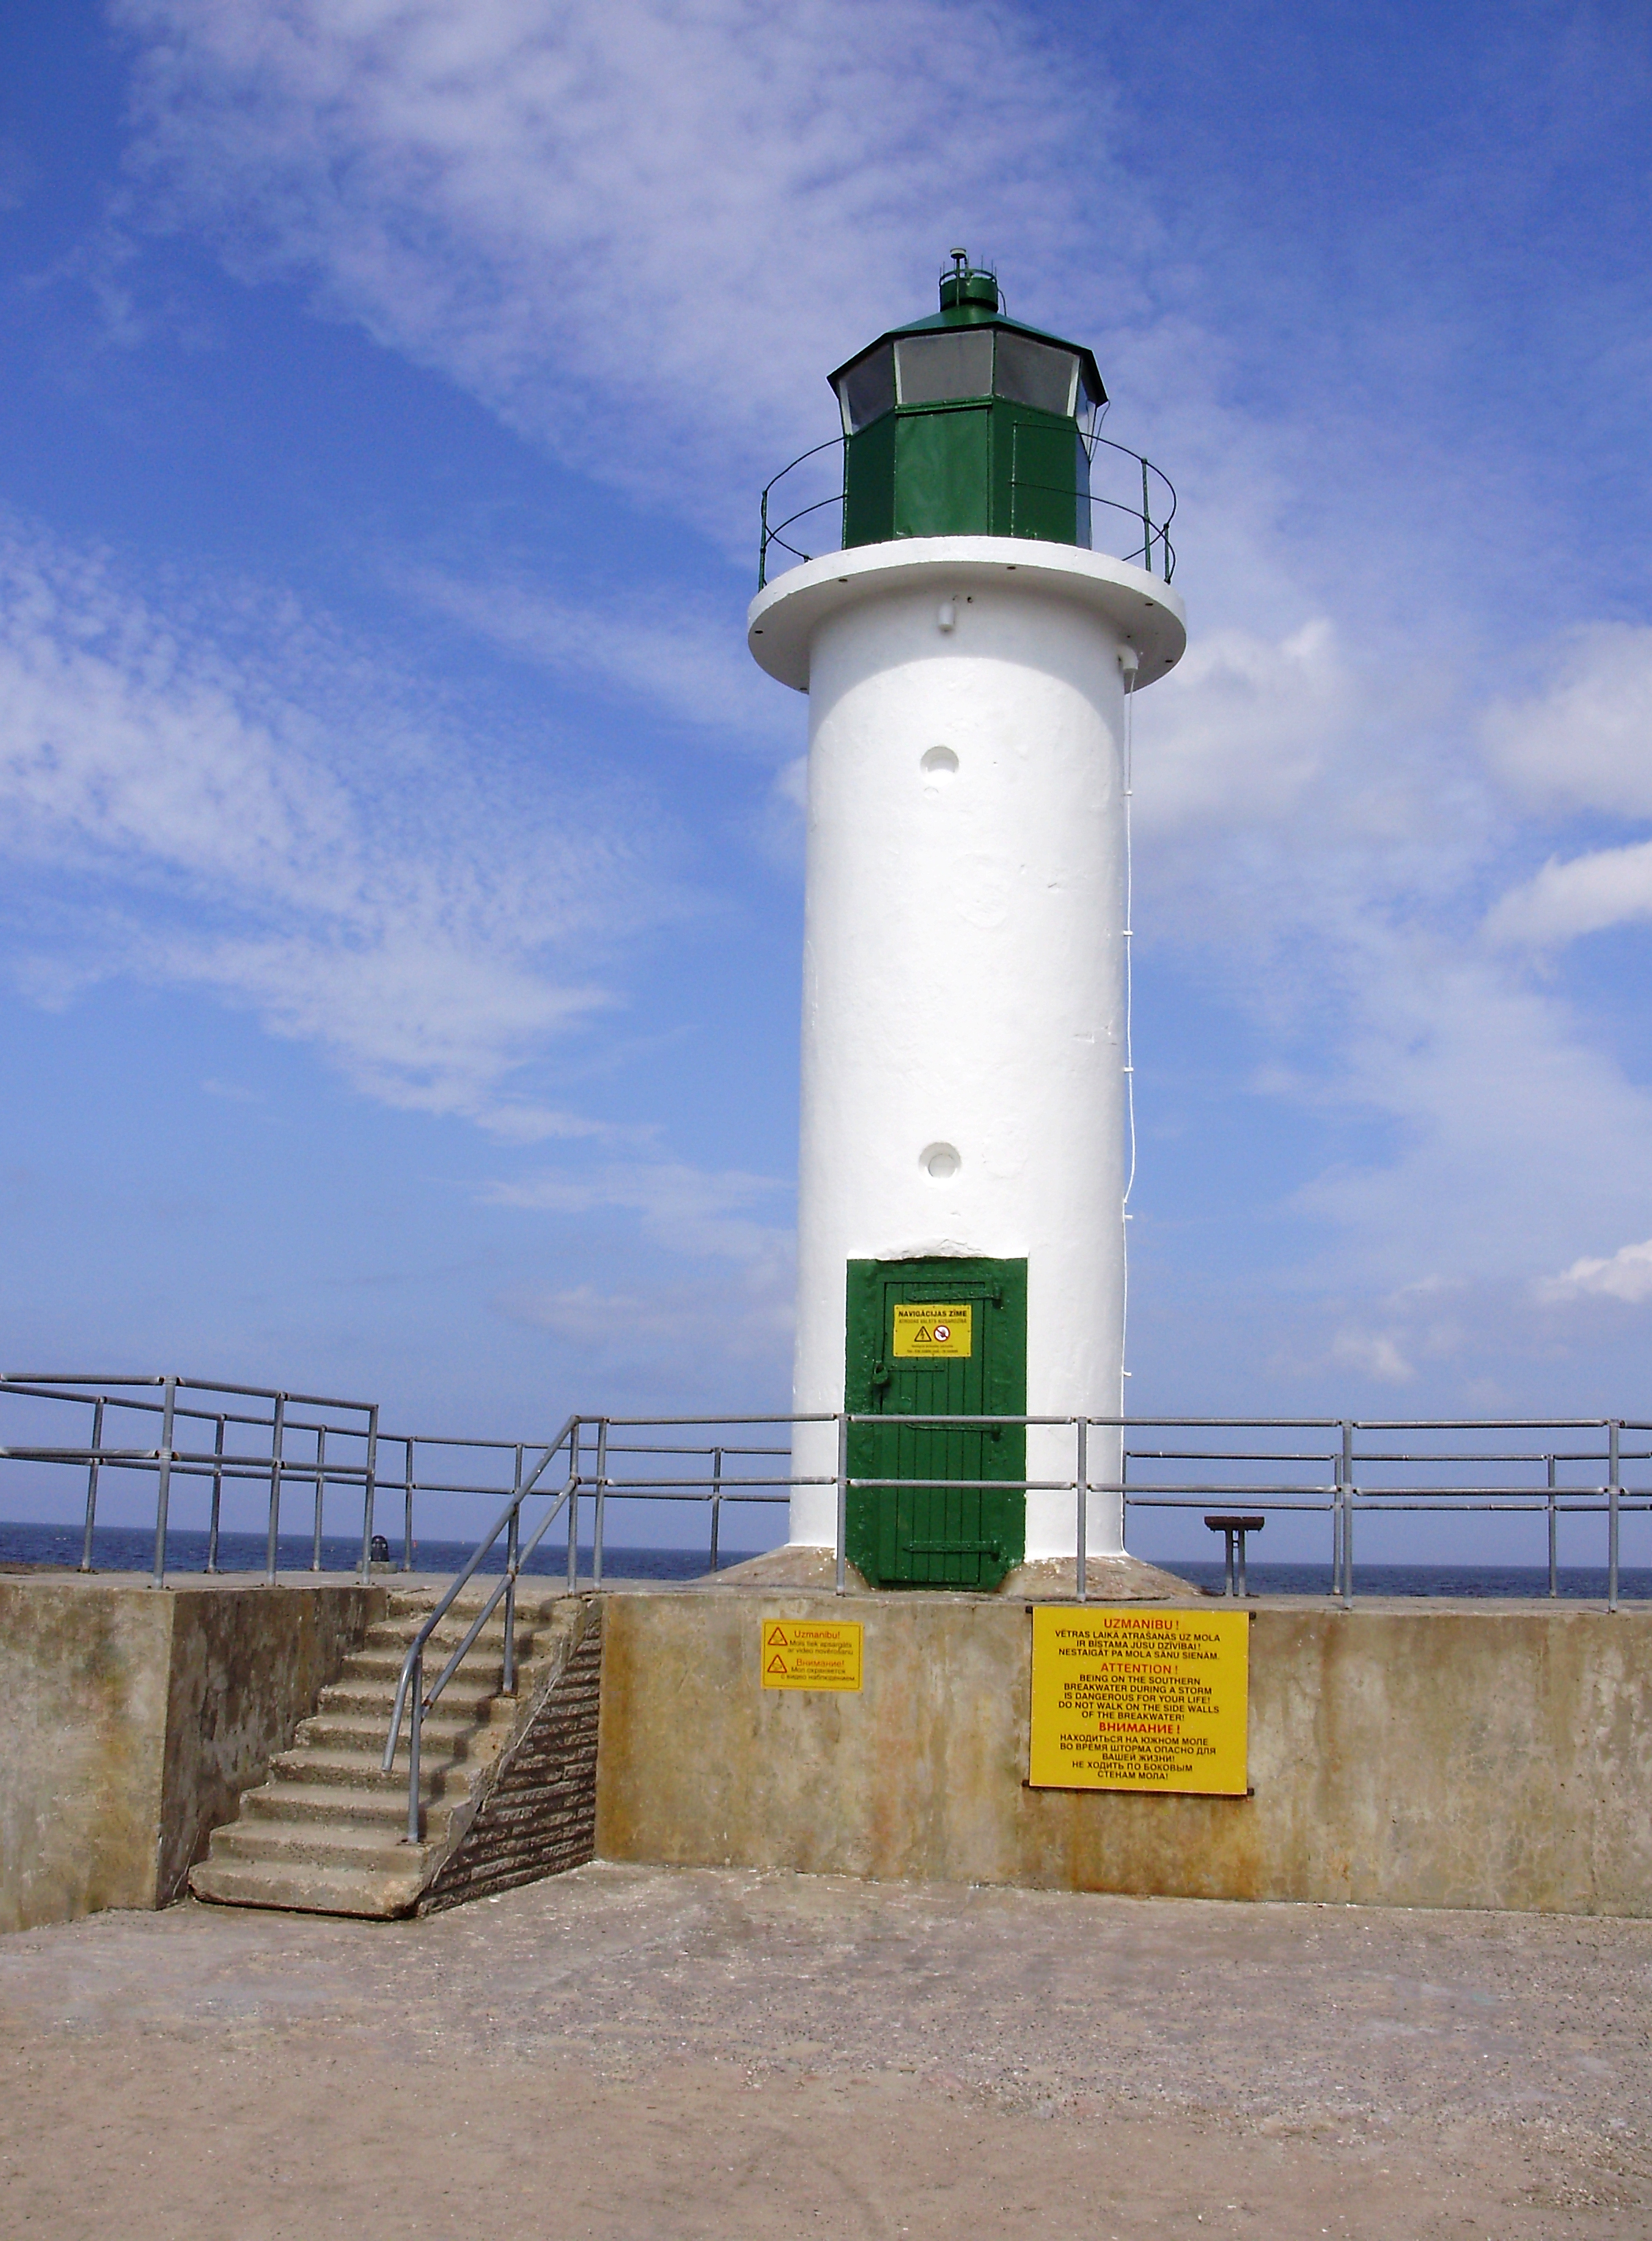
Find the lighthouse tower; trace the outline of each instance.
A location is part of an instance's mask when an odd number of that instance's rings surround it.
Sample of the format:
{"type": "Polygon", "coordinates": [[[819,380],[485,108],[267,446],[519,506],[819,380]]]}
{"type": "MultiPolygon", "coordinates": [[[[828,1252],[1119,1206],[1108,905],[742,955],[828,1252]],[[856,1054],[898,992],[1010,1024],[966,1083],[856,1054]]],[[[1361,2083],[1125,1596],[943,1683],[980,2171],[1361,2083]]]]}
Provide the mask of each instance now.
{"type": "MultiPolygon", "coordinates": [[[[1067,1428],[934,1426],[926,1416],[1115,1417],[1122,1414],[1127,1157],[1127,695],[1165,675],[1185,650],[1185,611],[1169,585],[1170,545],[1148,509],[1090,498],[1102,384],[1090,351],[1005,317],[996,279],[956,251],[937,314],[883,334],[830,377],[843,419],[842,547],[773,572],[806,544],[806,520],[765,548],[766,583],[749,610],[749,646],[762,668],[810,699],[795,1411],[861,1415],[849,1439],[848,1556],[873,1584],[991,1589],[1022,1561],[1075,1555],[1075,1435],[1067,1428]]],[[[799,1424],[793,1466],[792,1542],[828,1548],[837,1537],[838,1427],[799,1424]]],[[[1087,1504],[1089,1553],[1122,1551],[1122,1500],[1094,1493],[1087,1504]]],[[[1118,1481],[1119,1435],[1089,1435],[1088,1481],[1118,1481]]],[[[1149,470],[1127,455],[1144,494],[1149,470]]]]}

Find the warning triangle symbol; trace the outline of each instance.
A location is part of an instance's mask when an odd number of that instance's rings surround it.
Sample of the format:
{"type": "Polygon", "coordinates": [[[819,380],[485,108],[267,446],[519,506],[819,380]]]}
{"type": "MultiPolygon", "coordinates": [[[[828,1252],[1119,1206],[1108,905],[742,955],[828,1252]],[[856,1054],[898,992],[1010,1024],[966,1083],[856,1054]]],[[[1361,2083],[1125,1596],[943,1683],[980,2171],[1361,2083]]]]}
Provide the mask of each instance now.
{"type": "Polygon", "coordinates": [[[789,1642],[781,1626],[777,1623],[768,1629],[766,1637],[769,1647],[782,1649],[789,1647],[789,1642]]]}
{"type": "Polygon", "coordinates": [[[784,1661],[777,1653],[770,1661],[766,1669],[767,1673],[786,1677],[787,1670],[784,1661]]]}

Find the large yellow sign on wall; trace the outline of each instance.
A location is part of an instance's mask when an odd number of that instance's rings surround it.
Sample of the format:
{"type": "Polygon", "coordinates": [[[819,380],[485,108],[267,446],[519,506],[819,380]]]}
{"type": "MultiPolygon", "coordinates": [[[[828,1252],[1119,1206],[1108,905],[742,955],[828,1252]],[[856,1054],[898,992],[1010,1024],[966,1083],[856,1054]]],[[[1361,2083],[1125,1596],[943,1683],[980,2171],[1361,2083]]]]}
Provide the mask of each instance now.
{"type": "Polygon", "coordinates": [[[858,1691],[862,1688],[862,1625],[856,1622],[826,1622],[770,1619],[761,1622],[761,1679],[764,1689],[858,1691]]]}
{"type": "Polygon", "coordinates": [[[1097,1610],[1045,1605],[1033,1608],[1029,1785],[1243,1796],[1247,1790],[1247,1750],[1249,1616],[1246,1612],[1134,1609],[1097,1610]]]}

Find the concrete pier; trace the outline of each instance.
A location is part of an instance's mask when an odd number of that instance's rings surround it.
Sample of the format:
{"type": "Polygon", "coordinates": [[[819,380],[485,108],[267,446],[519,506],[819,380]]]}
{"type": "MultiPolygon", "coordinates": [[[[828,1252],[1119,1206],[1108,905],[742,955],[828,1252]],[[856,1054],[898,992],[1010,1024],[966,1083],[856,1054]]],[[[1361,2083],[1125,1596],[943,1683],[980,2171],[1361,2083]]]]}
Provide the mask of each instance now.
{"type": "MultiPolygon", "coordinates": [[[[598,1857],[645,1865],[793,1870],[913,1883],[962,1883],[1142,1895],[1652,1917],[1652,1610],[1556,1602],[1258,1600],[1250,1634],[1248,1797],[1028,1789],[1031,1605],[1003,1595],[830,1592],[718,1580],[678,1588],[618,1584],[555,1602],[550,1615],[589,1610],[589,1652],[558,1698],[494,1701],[478,1668],[449,1743],[456,1757],[401,1896],[356,1911],[392,1912],[496,1890],[589,1855],[556,1839],[564,1821],[594,1830],[598,1857]],[[865,1629],[859,1690],[762,1688],[759,1630],[772,1618],[853,1618],[865,1629]],[[600,1692],[596,1749],[585,1696],[600,1692]]],[[[107,1909],[166,1906],[206,1850],[328,1861],[394,1840],[406,1777],[372,1776],[361,1830],[335,1824],[365,1776],[324,1792],[305,1779],[304,1735],[338,1755],[333,1729],[352,1719],[377,1752],[385,1710],[344,1704],[368,1637],[411,1625],[439,1582],[324,1581],[184,1580],[159,1593],[134,1580],[41,1575],[0,1578],[0,1676],[12,1716],[0,1760],[0,1929],[25,1928],[107,1909]],[[258,1785],[284,1771],[300,1822],[276,1824],[258,1785]]],[[[281,1884],[251,1903],[328,1907],[328,1898],[281,1884]]]]}

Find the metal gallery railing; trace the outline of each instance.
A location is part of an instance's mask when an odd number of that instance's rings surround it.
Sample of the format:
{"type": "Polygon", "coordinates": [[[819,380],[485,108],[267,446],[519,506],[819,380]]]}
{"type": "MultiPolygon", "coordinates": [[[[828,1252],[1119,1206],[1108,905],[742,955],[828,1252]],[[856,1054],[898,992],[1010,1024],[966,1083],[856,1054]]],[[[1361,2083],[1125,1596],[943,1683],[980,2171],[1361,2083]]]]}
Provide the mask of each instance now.
{"type": "MultiPolygon", "coordinates": [[[[1169,532],[1177,510],[1177,494],[1168,477],[1143,455],[1098,434],[1081,434],[1087,472],[1077,486],[1053,485],[1012,472],[1010,481],[1012,518],[1019,518],[1018,492],[1073,501],[1085,548],[1107,551],[1170,583],[1177,559],[1169,532]]],[[[759,591],[779,572],[841,547],[846,532],[846,439],[839,435],[813,447],[777,472],[762,490],[759,509],[759,591]]]]}

